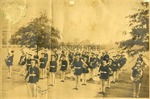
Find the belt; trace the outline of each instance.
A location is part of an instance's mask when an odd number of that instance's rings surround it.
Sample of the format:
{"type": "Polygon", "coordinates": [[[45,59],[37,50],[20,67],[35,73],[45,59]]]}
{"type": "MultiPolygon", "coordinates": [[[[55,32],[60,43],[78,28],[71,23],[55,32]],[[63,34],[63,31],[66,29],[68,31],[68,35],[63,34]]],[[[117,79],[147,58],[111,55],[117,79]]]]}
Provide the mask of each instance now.
{"type": "Polygon", "coordinates": [[[62,67],[65,67],[67,65],[62,65],[62,67]]]}
{"type": "Polygon", "coordinates": [[[81,69],[81,67],[73,67],[76,69],[81,69]]]}
{"type": "Polygon", "coordinates": [[[106,73],[108,72],[101,71],[101,73],[106,73]]]}
{"type": "Polygon", "coordinates": [[[51,66],[49,67],[55,68],[55,66],[51,66]]]}

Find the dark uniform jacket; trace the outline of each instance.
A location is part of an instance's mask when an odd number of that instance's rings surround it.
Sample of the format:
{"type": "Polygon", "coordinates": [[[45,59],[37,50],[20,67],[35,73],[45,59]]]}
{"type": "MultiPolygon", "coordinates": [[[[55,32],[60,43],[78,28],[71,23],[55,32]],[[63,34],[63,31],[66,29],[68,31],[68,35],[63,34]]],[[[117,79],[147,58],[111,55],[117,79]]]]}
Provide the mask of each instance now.
{"type": "Polygon", "coordinates": [[[97,64],[96,65],[96,61],[97,63],[96,58],[91,57],[90,60],[90,67],[91,69],[95,68],[97,64]]]}
{"type": "Polygon", "coordinates": [[[61,66],[60,70],[63,71],[65,71],[67,68],[68,64],[67,60],[61,60],[61,66]]]}
{"type": "Polygon", "coordinates": [[[143,79],[142,69],[137,69],[137,67],[135,65],[132,69],[132,76],[134,79],[133,83],[134,82],[137,83],[141,83],[142,77],[143,79]],[[141,74],[142,74],[142,75],[141,76],[141,74]]]}
{"type": "Polygon", "coordinates": [[[80,58],[78,62],[75,58],[73,62],[73,67],[75,70],[74,75],[81,75],[82,73],[82,66],[83,64],[80,58]]]}
{"type": "Polygon", "coordinates": [[[46,61],[47,64],[48,58],[48,53],[44,53],[44,57],[46,61]]]}
{"type": "Polygon", "coordinates": [[[112,60],[112,64],[111,65],[112,71],[117,71],[118,67],[118,62],[116,60],[112,60]]]}
{"type": "Polygon", "coordinates": [[[127,60],[126,58],[121,58],[120,61],[120,65],[122,68],[125,64],[127,60]]]}
{"type": "Polygon", "coordinates": [[[9,66],[13,65],[13,57],[15,56],[11,55],[13,56],[8,56],[6,60],[5,61],[6,65],[9,66]]]}
{"type": "Polygon", "coordinates": [[[102,66],[104,65],[100,66],[99,70],[100,74],[100,79],[108,79],[109,73],[109,69],[108,65],[104,66],[102,66]]]}
{"type": "Polygon", "coordinates": [[[21,65],[25,65],[26,63],[26,56],[21,56],[18,64],[21,65]]]}
{"type": "Polygon", "coordinates": [[[35,58],[37,65],[38,63],[39,56],[38,55],[34,55],[34,60],[35,58]]]}
{"type": "Polygon", "coordinates": [[[71,51],[68,55],[69,60],[69,64],[71,64],[73,61],[73,56],[74,56],[72,52],[71,51]]]}
{"type": "Polygon", "coordinates": [[[25,78],[26,80],[29,76],[29,78],[28,82],[31,83],[35,83],[39,81],[39,70],[35,65],[34,67],[30,67],[27,74],[25,78]],[[36,74],[34,76],[31,74],[36,74]]]}
{"type": "Polygon", "coordinates": [[[40,58],[40,68],[45,68],[46,66],[47,59],[44,57],[45,58],[40,58]]]}
{"type": "Polygon", "coordinates": [[[56,72],[57,70],[57,61],[50,61],[50,68],[49,72],[56,72]]]}

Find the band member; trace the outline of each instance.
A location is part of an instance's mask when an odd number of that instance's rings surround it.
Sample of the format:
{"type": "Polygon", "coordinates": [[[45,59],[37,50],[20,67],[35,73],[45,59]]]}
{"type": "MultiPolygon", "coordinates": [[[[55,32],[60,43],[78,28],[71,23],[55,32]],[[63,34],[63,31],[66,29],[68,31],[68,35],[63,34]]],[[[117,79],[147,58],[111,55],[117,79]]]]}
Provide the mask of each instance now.
{"type": "Polygon", "coordinates": [[[26,67],[25,68],[26,60],[26,55],[22,50],[22,55],[20,57],[20,61],[19,59],[18,65],[21,66],[21,69],[19,73],[21,75],[25,75],[25,71],[26,67]]]}
{"type": "Polygon", "coordinates": [[[104,60],[106,60],[107,64],[109,61],[109,56],[107,51],[105,51],[104,60]]]}
{"type": "Polygon", "coordinates": [[[108,65],[106,60],[103,60],[102,62],[102,66],[100,66],[99,70],[100,74],[101,84],[101,92],[99,93],[103,93],[101,94],[105,95],[106,81],[107,82],[109,74],[109,70],[108,65]]]}
{"type": "Polygon", "coordinates": [[[35,51],[35,55],[32,57],[36,60],[36,64],[38,64],[39,55],[38,57],[38,51],[35,51]]]}
{"type": "Polygon", "coordinates": [[[43,79],[45,75],[45,70],[47,59],[43,56],[46,54],[42,53],[41,54],[41,58],[39,59],[41,72],[41,78],[43,79]]]}
{"type": "Polygon", "coordinates": [[[88,79],[93,81],[93,78],[95,74],[94,75],[94,71],[96,68],[96,61],[95,54],[93,52],[92,55],[90,59],[90,67],[89,65],[91,72],[91,77],[92,78],[88,79]]]}
{"type": "Polygon", "coordinates": [[[103,52],[102,53],[101,60],[105,60],[108,64],[109,60],[109,56],[107,51],[103,52]]]}
{"type": "Polygon", "coordinates": [[[66,56],[64,55],[62,55],[62,59],[60,63],[61,68],[60,66],[61,76],[61,82],[64,82],[65,78],[65,73],[67,69],[68,65],[68,63],[66,59],[66,56]]]}
{"type": "Polygon", "coordinates": [[[32,54],[28,54],[28,56],[26,60],[26,70],[28,73],[28,71],[31,66],[32,54]]]}
{"type": "Polygon", "coordinates": [[[46,49],[45,48],[44,57],[46,61],[46,65],[47,64],[48,58],[48,54],[46,49]]]}
{"type": "Polygon", "coordinates": [[[96,54],[96,59],[95,57],[96,61],[96,64],[95,75],[99,75],[98,74],[100,63],[100,59],[98,54],[96,54]]]}
{"type": "Polygon", "coordinates": [[[8,74],[7,78],[11,78],[12,74],[12,69],[13,63],[14,51],[11,51],[11,53],[8,52],[8,55],[6,59],[5,58],[5,62],[8,68],[8,74]]]}
{"type": "Polygon", "coordinates": [[[117,53],[116,59],[117,65],[116,78],[117,80],[119,78],[121,65],[120,55],[118,54],[117,53]]]}
{"type": "Polygon", "coordinates": [[[143,70],[145,69],[143,68],[147,68],[146,59],[145,61],[142,54],[139,54],[139,57],[138,57],[136,62],[141,64],[142,71],[143,70]]]}
{"type": "Polygon", "coordinates": [[[83,84],[81,85],[86,85],[86,81],[88,79],[86,78],[88,73],[89,73],[88,67],[89,69],[89,63],[86,56],[85,58],[84,56],[83,61],[84,61],[83,65],[83,69],[82,74],[83,72],[82,76],[83,74],[83,80],[82,78],[83,82],[82,80],[83,84]],[[84,63],[85,63],[85,64],[84,65],[84,63]]]}
{"type": "Polygon", "coordinates": [[[110,59],[109,62],[108,66],[109,70],[108,83],[107,89],[108,88],[110,88],[110,86],[113,76],[113,72],[112,59],[110,59]]]}
{"type": "Polygon", "coordinates": [[[88,63],[89,61],[89,56],[88,52],[85,52],[85,58],[86,56],[88,63]]]}
{"type": "Polygon", "coordinates": [[[31,66],[28,71],[27,75],[25,76],[25,80],[26,80],[30,87],[29,93],[31,97],[37,97],[37,84],[39,80],[39,70],[36,66],[36,60],[33,59],[31,62],[31,66]]]}
{"type": "Polygon", "coordinates": [[[51,82],[50,86],[54,86],[55,82],[55,74],[57,70],[57,64],[56,57],[57,56],[53,55],[51,57],[50,66],[50,70],[49,68],[51,82]]]}
{"type": "Polygon", "coordinates": [[[55,56],[55,60],[58,61],[59,59],[59,55],[57,50],[54,51],[55,56]]]}
{"type": "Polygon", "coordinates": [[[116,58],[116,56],[113,56],[111,67],[112,67],[113,75],[113,83],[115,83],[116,79],[117,72],[118,64],[116,58]]]}
{"type": "Polygon", "coordinates": [[[78,90],[79,85],[80,81],[80,77],[82,73],[82,62],[80,58],[80,54],[78,52],[75,56],[75,58],[72,65],[73,65],[72,68],[74,68],[75,82],[75,88],[73,89],[78,90]]]}
{"type": "Polygon", "coordinates": [[[138,56],[137,61],[141,60],[139,61],[143,62],[143,55],[141,54],[139,54],[139,58],[138,56]]]}
{"type": "Polygon", "coordinates": [[[73,52],[69,52],[68,56],[69,60],[69,64],[71,64],[73,61],[74,56],[73,52]]]}
{"type": "Polygon", "coordinates": [[[126,64],[127,58],[126,60],[125,55],[121,55],[120,62],[120,68],[121,68],[126,64]]]}
{"type": "Polygon", "coordinates": [[[141,64],[138,63],[132,68],[132,72],[131,79],[133,83],[133,89],[134,87],[133,93],[133,97],[137,97],[138,98],[140,94],[141,83],[143,75],[143,70],[142,72],[141,64]]]}

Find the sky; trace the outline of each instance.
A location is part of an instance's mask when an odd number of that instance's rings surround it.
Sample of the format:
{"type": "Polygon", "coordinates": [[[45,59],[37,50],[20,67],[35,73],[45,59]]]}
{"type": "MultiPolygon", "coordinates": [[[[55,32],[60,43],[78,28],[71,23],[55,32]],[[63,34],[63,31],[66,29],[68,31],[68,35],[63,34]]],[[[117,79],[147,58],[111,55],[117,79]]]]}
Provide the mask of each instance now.
{"type": "Polygon", "coordinates": [[[137,3],[138,0],[75,0],[75,4],[73,5],[68,5],[66,0],[17,0],[1,0],[5,2],[1,3],[5,8],[4,11],[8,13],[5,13],[5,19],[9,20],[12,25],[10,29],[14,32],[20,27],[24,26],[25,25],[30,21],[35,18],[39,16],[41,12],[46,12],[49,18],[53,20],[53,25],[59,29],[62,36],[62,40],[66,42],[70,41],[74,41],[74,39],[84,40],[88,39],[89,40],[93,43],[100,44],[105,44],[128,39],[130,36],[128,33],[130,30],[128,26],[128,22],[129,20],[125,18],[127,16],[134,13],[139,6],[137,3]],[[7,3],[15,2],[22,2],[20,3],[10,5],[8,8],[7,3]],[[127,31],[127,35],[122,35],[122,31],[127,31]],[[16,4],[20,4],[19,6],[16,4]]]}

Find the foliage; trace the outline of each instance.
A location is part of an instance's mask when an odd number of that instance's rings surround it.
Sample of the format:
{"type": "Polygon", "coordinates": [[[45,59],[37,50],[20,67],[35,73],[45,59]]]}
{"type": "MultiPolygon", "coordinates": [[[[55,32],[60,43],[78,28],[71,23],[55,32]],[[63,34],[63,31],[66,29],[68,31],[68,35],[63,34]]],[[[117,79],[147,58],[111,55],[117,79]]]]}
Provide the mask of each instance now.
{"type": "Polygon", "coordinates": [[[120,47],[124,49],[127,49],[130,55],[131,53],[129,52],[132,52],[133,55],[137,54],[138,52],[147,51],[149,50],[149,15],[148,2],[141,2],[140,5],[141,5],[140,9],[136,10],[138,11],[132,15],[126,16],[128,17],[125,17],[130,19],[129,23],[129,27],[131,27],[131,31],[129,32],[131,36],[131,39],[129,39],[125,41],[120,42],[120,47]],[[136,49],[135,50],[134,46],[139,46],[139,50],[138,48],[136,49]]]}
{"type": "Polygon", "coordinates": [[[13,34],[10,40],[10,43],[13,44],[18,44],[22,46],[25,46],[29,48],[37,48],[38,50],[42,48],[54,48],[58,45],[60,37],[59,30],[52,26],[51,27],[51,23],[50,21],[45,14],[41,14],[40,17],[34,19],[25,26],[21,27],[14,35],[13,34]]]}

